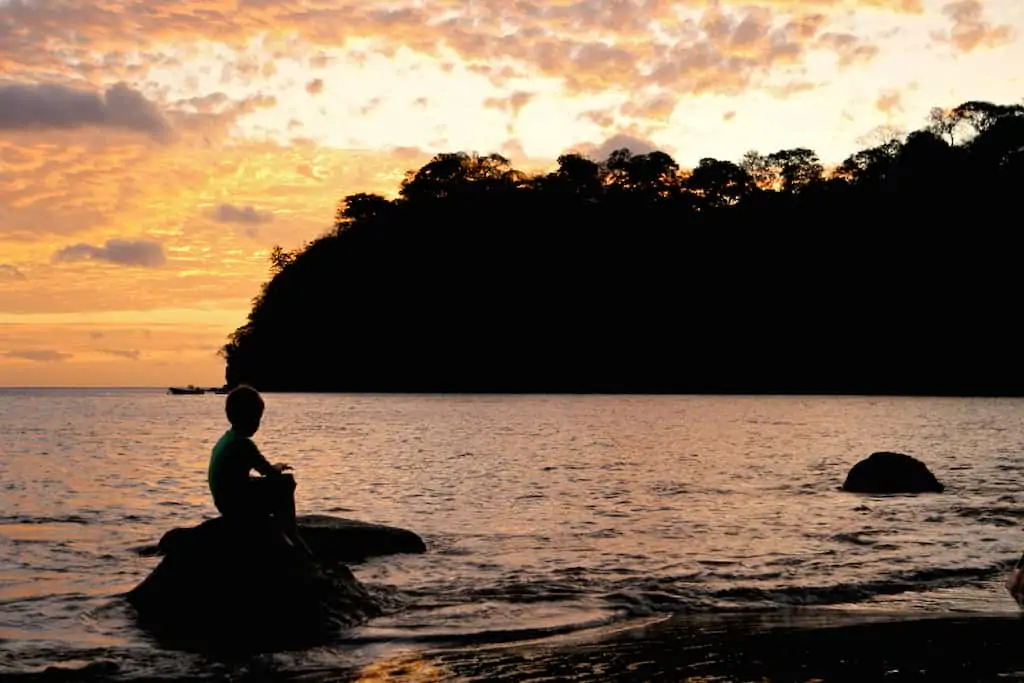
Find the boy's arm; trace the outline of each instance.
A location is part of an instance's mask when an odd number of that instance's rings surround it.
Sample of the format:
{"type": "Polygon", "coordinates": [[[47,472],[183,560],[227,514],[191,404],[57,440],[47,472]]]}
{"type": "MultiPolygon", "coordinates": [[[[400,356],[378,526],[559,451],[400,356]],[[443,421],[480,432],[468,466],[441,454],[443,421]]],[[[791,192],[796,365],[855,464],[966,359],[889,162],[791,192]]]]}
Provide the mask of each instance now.
{"type": "Polygon", "coordinates": [[[266,459],[255,444],[250,441],[250,462],[253,469],[266,476],[280,476],[285,469],[291,469],[287,465],[281,464],[273,465],[266,459]]]}

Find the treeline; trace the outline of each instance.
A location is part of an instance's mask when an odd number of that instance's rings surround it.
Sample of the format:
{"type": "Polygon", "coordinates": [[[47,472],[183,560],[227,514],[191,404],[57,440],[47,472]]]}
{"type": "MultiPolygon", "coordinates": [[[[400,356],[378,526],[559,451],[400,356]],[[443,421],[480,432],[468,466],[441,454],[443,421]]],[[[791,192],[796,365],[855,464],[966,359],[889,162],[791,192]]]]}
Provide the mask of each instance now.
{"type": "Polygon", "coordinates": [[[812,150],[799,148],[765,154],[750,152],[737,162],[706,158],[687,172],[665,153],[634,154],[620,149],[600,162],[569,153],[548,173],[527,176],[498,155],[440,154],[405,178],[396,199],[362,193],[344,197],[330,232],[296,252],[274,249],[271,278],[255,299],[248,320],[222,349],[229,386],[246,381],[265,391],[961,394],[1024,395],[1018,337],[1021,206],[1024,175],[1024,106],[969,102],[949,111],[934,109],[925,128],[850,155],[838,168],[826,169],[812,150]]]}

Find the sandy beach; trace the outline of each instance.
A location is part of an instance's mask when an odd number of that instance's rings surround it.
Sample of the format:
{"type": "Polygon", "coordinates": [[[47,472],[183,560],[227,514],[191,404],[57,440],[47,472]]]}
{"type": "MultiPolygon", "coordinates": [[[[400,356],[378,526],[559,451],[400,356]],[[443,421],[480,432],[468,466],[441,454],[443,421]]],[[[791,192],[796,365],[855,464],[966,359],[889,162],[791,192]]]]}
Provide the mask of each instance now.
{"type": "Polygon", "coordinates": [[[651,625],[625,630],[590,642],[566,646],[526,645],[515,648],[455,652],[437,655],[437,665],[447,680],[479,680],[726,681],[896,681],[923,680],[990,681],[1024,680],[1024,651],[1019,644],[1024,633],[1024,621],[1015,615],[950,615],[946,617],[856,613],[833,610],[799,610],[749,615],[676,615],[651,625]]]}

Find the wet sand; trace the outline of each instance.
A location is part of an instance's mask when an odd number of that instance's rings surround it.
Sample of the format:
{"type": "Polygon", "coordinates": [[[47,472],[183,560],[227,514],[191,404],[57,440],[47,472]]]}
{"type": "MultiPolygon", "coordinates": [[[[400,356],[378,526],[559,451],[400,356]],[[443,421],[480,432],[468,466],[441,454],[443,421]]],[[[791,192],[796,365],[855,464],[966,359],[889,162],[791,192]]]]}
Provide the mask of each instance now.
{"type": "MultiPolygon", "coordinates": [[[[931,616],[850,612],[827,609],[797,610],[752,614],[678,614],[640,625],[627,625],[541,641],[501,645],[469,644],[411,652],[356,669],[340,661],[329,667],[300,671],[276,671],[268,661],[253,667],[232,667],[232,674],[215,665],[202,681],[285,681],[311,683],[482,681],[690,681],[697,683],[741,682],[928,681],[1024,681],[1024,619],[1015,614],[931,616]]],[[[97,681],[118,678],[117,666],[96,662],[77,669],[59,668],[9,679],[19,681],[97,681]]],[[[168,681],[177,679],[131,677],[126,680],[168,681]]]]}
{"type": "Polygon", "coordinates": [[[446,678],[456,680],[693,681],[904,681],[915,680],[990,681],[1024,680],[1024,621],[1018,615],[955,615],[943,616],[871,615],[823,610],[785,612],[757,615],[677,615],[657,624],[628,630],[591,642],[562,647],[546,645],[525,645],[512,649],[440,654],[434,661],[446,678]]]}

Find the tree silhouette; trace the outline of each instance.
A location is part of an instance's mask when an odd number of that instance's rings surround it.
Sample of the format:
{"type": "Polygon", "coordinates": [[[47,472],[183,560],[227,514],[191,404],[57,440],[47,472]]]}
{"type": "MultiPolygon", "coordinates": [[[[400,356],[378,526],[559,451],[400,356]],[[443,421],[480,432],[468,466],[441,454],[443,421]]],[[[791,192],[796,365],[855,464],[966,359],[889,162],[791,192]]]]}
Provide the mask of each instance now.
{"type": "Polygon", "coordinates": [[[360,222],[366,223],[386,218],[393,206],[389,200],[379,194],[357,193],[347,197],[340,203],[335,216],[335,231],[340,232],[360,222]]]}
{"type": "Polygon", "coordinates": [[[803,148],[795,148],[774,153],[768,156],[769,164],[776,170],[777,176],[782,180],[782,189],[787,192],[798,192],[822,180],[824,175],[824,169],[818,158],[817,154],[811,150],[803,148]]]}
{"type": "Polygon", "coordinates": [[[709,158],[703,158],[685,183],[686,189],[700,197],[705,208],[717,208],[734,205],[754,193],[758,189],[751,174],[735,163],[709,158]]]}
{"type": "Polygon", "coordinates": [[[773,164],[768,157],[752,149],[745,154],[739,165],[745,171],[749,174],[758,188],[764,190],[775,190],[779,189],[781,181],[773,164]]]}
{"type": "Polygon", "coordinates": [[[524,178],[522,187],[531,191],[531,197],[540,194],[547,198],[550,204],[569,202],[597,202],[604,196],[608,173],[604,166],[579,154],[567,154],[559,157],[557,161],[557,168],[548,174],[532,178],[524,178]]]}
{"type": "Polygon", "coordinates": [[[705,157],[689,172],[661,150],[637,155],[620,148],[601,161],[566,153],[549,172],[524,175],[500,155],[442,153],[405,177],[395,198],[356,192],[339,201],[332,230],[294,252],[275,247],[270,256],[270,277],[254,299],[247,321],[232,333],[222,350],[228,385],[248,382],[262,390],[343,391],[915,393],[1024,395],[1016,338],[1018,247],[1014,230],[1024,172],[1024,107],[971,101],[950,109],[934,108],[922,128],[907,135],[887,135],[827,170],[813,150],[797,147],[767,154],[752,150],[737,162],[705,157]]]}

